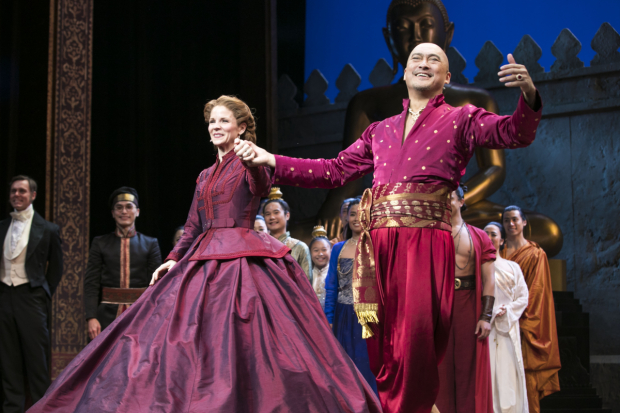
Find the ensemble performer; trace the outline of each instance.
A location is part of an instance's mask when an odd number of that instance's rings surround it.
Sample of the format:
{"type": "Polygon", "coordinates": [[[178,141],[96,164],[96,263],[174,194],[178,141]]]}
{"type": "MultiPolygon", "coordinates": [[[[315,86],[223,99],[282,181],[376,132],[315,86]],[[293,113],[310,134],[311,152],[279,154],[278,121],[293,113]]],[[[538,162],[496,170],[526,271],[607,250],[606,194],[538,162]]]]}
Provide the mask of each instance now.
{"type": "Polygon", "coordinates": [[[2,381],[3,402],[0,411],[7,413],[23,413],[25,404],[27,384],[32,402],[38,401],[45,393],[50,384],[49,359],[51,348],[49,327],[49,318],[51,307],[51,298],[60,282],[63,271],[63,256],[58,225],[46,220],[34,210],[32,203],[37,196],[37,183],[30,176],[18,175],[10,181],[9,201],[14,210],[10,213],[11,217],[0,221],[0,239],[3,243],[2,255],[0,259],[0,370],[2,381]]]}
{"type": "Polygon", "coordinates": [[[258,232],[263,232],[269,234],[264,217],[261,215],[256,215],[254,226],[254,230],[258,232]]]}
{"type": "Polygon", "coordinates": [[[172,244],[173,248],[175,247],[178,242],[181,238],[184,232],[184,226],[180,226],[175,229],[174,235],[172,240],[172,244]]]}
{"type": "Polygon", "coordinates": [[[362,337],[362,327],[358,322],[353,306],[353,264],[356,245],[362,231],[362,227],[359,220],[359,199],[354,199],[349,201],[347,213],[347,223],[344,231],[346,240],[334,245],[328,273],[325,285],[326,290],[325,311],[328,321],[332,326],[335,336],[376,393],[376,381],[370,367],[366,341],[362,337]]]}
{"type": "Polygon", "coordinates": [[[340,219],[340,229],[337,236],[330,241],[331,244],[334,245],[345,240],[345,236],[344,232],[347,225],[347,217],[348,207],[351,202],[356,199],[362,199],[360,198],[347,198],[341,204],[339,217],[340,219]]]}
{"type": "Polygon", "coordinates": [[[275,186],[269,194],[269,199],[264,205],[264,218],[268,228],[270,235],[277,239],[291,250],[291,255],[300,265],[310,282],[312,284],[312,262],[309,248],[304,242],[290,236],[288,229],[288,223],[290,219],[290,208],[288,204],[282,197],[282,192],[275,186]]]}
{"type": "Polygon", "coordinates": [[[558,372],[561,366],[555,314],[555,310],[550,272],[547,256],[543,249],[537,244],[524,238],[523,229],[527,224],[526,216],[518,206],[510,206],[505,208],[502,218],[502,223],[506,233],[506,246],[501,253],[502,257],[515,262],[519,265],[522,271],[529,291],[528,304],[520,320],[522,339],[523,362],[525,371],[528,403],[530,413],[540,413],[540,399],[560,390],[558,372]]]}
{"type": "Polygon", "coordinates": [[[460,185],[451,195],[451,215],[452,235],[455,245],[455,288],[452,321],[446,354],[439,367],[439,377],[440,385],[436,405],[441,413],[493,413],[493,405],[488,336],[490,332],[495,298],[494,265],[496,250],[484,231],[465,223],[460,213],[466,209],[464,201],[466,187],[460,185]]]}
{"type": "Polygon", "coordinates": [[[272,154],[246,141],[240,141],[235,148],[237,155],[249,165],[268,165],[274,169],[274,182],[281,185],[297,185],[310,188],[335,188],[374,171],[373,187],[365,192],[360,208],[363,231],[358,243],[353,282],[355,309],[366,336],[374,336],[367,342],[371,367],[377,379],[377,385],[384,410],[390,412],[430,412],[439,388],[437,366],[443,358],[448,341],[454,289],[454,245],[451,234],[450,213],[450,194],[457,186],[476,147],[498,148],[519,148],[532,144],[541,115],[542,103],[525,65],[516,64],[511,54],[498,74],[506,86],[522,88],[514,115],[499,116],[471,105],[455,108],[445,103],[442,89],[450,80],[447,56],[436,44],[424,43],[414,47],[403,74],[410,98],[403,101],[403,112],[369,126],[358,140],[332,160],[296,159],[272,154]]]}
{"type": "Polygon", "coordinates": [[[135,222],[140,213],[138,192],[133,188],[121,187],[113,192],[108,200],[116,227],[114,232],[94,238],[90,250],[84,280],[85,310],[89,336],[92,340],[114,321],[117,317],[139,298],[149,284],[152,274],[162,263],[160,248],[157,239],[147,236],[136,231],[135,222]]]}
{"type": "Polygon", "coordinates": [[[313,237],[309,245],[312,261],[313,272],[312,281],[313,288],[322,307],[324,310],[325,304],[326,293],[325,284],[326,278],[328,273],[332,246],[327,238],[327,233],[323,226],[314,226],[312,233],[313,237]]]}
{"type": "MultiPolygon", "coordinates": [[[[528,303],[528,289],[520,267],[515,262],[503,259],[498,253],[495,263],[495,301],[489,338],[490,346],[491,372],[493,391],[493,407],[494,413],[529,413],[519,325],[519,320],[528,303]]],[[[484,229],[497,251],[501,251],[504,245],[503,228],[499,222],[490,222],[484,229]]]]}
{"type": "Polygon", "coordinates": [[[245,166],[233,153],[233,140],[239,136],[252,141],[256,139],[255,122],[249,107],[236,97],[223,96],[206,104],[204,114],[217,155],[216,163],[199,174],[183,236],[165,262],[153,275],[153,286],[82,351],[57,378],[44,398],[31,409],[30,413],[59,412],[256,412],[382,412],[377,397],[333,336],[314,292],[299,264],[291,257],[289,248],[266,233],[254,231],[253,226],[260,198],[270,193],[270,168],[245,166]]]}

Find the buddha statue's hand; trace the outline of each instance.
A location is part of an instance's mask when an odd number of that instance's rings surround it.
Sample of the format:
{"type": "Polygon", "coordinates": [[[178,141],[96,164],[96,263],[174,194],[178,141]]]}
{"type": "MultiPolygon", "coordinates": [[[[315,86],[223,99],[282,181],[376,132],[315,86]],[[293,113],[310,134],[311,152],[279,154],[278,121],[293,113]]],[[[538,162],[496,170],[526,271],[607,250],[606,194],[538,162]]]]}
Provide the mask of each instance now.
{"type": "Polygon", "coordinates": [[[527,69],[524,65],[517,64],[512,54],[508,54],[507,59],[509,63],[500,67],[500,72],[497,73],[500,78],[500,82],[505,83],[505,86],[510,87],[520,87],[524,96],[524,98],[530,107],[534,107],[536,100],[536,88],[527,69]]]}
{"type": "Polygon", "coordinates": [[[331,217],[319,217],[316,225],[322,225],[325,229],[327,233],[327,239],[334,241],[340,234],[341,228],[341,222],[339,216],[331,217]]]}
{"type": "Polygon", "coordinates": [[[235,154],[239,157],[240,160],[250,167],[263,166],[268,166],[275,168],[275,156],[264,149],[259,147],[254,143],[236,138],[234,142],[235,146],[234,147],[235,154]]]}

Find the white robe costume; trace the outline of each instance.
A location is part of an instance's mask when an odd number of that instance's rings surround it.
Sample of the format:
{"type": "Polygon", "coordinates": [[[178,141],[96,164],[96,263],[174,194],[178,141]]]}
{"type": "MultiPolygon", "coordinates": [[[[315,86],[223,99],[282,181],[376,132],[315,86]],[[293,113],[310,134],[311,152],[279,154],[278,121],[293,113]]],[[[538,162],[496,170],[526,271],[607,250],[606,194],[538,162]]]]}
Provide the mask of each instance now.
{"type": "Polygon", "coordinates": [[[529,413],[528,405],[521,342],[519,320],[528,303],[528,289],[522,271],[517,263],[502,258],[498,256],[495,262],[495,299],[491,332],[489,336],[489,347],[490,355],[494,413],[529,413]],[[496,317],[501,305],[505,306],[507,311],[502,317],[496,317]]]}

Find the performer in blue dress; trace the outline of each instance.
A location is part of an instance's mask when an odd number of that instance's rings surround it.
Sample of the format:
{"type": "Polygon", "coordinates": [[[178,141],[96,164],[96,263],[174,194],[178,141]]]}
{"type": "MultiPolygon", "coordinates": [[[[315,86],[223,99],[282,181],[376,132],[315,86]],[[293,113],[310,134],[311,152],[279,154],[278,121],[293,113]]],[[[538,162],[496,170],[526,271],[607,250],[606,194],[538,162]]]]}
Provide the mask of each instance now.
{"type": "Polygon", "coordinates": [[[362,337],[362,327],[359,323],[353,307],[353,291],[352,286],[353,264],[356,245],[362,231],[358,213],[360,199],[353,199],[347,208],[348,223],[345,227],[344,235],[346,240],[335,244],[332,250],[328,273],[325,284],[326,291],[325,308],[325,313],[337,339],[374,391],[377,392],[376,381],[370,368],[366,342],[362,337]]]}

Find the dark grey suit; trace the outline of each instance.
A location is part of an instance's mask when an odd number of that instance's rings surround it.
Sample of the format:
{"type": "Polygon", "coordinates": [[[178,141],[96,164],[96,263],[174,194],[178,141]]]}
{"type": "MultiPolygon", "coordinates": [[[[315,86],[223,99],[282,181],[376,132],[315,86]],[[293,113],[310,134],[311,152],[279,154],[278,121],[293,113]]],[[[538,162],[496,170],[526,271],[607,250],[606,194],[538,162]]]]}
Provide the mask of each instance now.
{"type": "MultiPolygon", "coordinates": [[[[25,381],[27,380],[29,389],[34,402],[42,397],[50,384],[49,366],[50,340],[48,325],[51,297],[59,283],[62,275],[62,251],[58,225],[47,221],[35,212],[31,225],[25,261],[25,269],[29,282],[16,287],[0,283],[0,367],[4,398],[3,413],[23,412],[25,400],[25,381]]],[[[11,218],[0,221],[0,241],[2,246],[11,223],[11,218]]]]}

